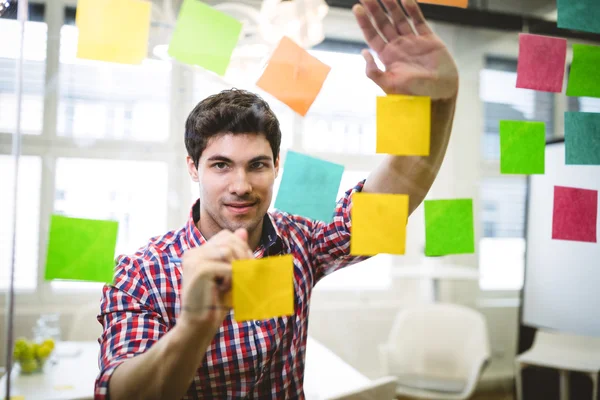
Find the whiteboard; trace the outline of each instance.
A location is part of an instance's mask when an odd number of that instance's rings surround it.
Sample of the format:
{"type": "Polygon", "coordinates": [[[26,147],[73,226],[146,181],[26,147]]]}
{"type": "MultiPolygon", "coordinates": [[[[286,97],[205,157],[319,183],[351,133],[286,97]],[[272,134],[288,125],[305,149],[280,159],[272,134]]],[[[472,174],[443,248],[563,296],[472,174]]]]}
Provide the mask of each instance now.
{"type": "MultiPolygon", "coordinates": [[[[600,166],[566,166],[564,142],[550,144],[546,145],[546,166],[544,175],[531,175],[529,183],[529,190],[527,224],[527,243],[522,321],[525,325],[590,336],[600,336],[600,243],[587,243],[552,239],[552,222],[555,185],[587,189],[600,190],[600,166]]],[[[598,218],[597,234],[600,233],[600,218],[598,218]]]]}

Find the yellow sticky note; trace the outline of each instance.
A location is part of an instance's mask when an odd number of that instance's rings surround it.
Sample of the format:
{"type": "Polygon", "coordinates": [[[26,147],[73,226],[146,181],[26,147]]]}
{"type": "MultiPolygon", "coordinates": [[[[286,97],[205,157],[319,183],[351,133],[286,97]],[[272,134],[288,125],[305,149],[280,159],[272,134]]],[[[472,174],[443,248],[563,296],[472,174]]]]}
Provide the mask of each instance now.
{"type": "Polygon", "coordinates": [[[376,121],[377,133],[376,152],[380,153],[407,156],[411,155],[428,156],[430,152],[431,110],[431,99],[427,97],[420,97],[400,95],[377,96],[377,112],[376,121]]]}
{"type": "Polygon", "coordinates": [[[286,255],[248,260],[237,260],[232,263],[232,297],[235,321],[239,321],[267,319],[294,314],[294,306],[293,261],[293,255],[286,255]]]}
{"type": "Polygon", "coordinates": [[[397,194],[354,193],[352,197],[351,222],[352,220],[350,251],[352,255],[376,255],[381,253],[396,254],[404,254],[406,245],[406,228],[409,206],[409,196],[397,194]]]}
{"type": "Polygon", "coordinates": [[[79,29],[77,52],[77,58],[129,64],[139,64],[147,57],[149,29],[151,10],[151,5],[150,1],[134,0],[79,0],[76,15],[76,23],[79,29]]]}
{"type": "Polygon", "coordinates": [[[17,396],[10,396],[10,400],[25,400],[25,396],[19,395],[15,395],[17,396]]]}

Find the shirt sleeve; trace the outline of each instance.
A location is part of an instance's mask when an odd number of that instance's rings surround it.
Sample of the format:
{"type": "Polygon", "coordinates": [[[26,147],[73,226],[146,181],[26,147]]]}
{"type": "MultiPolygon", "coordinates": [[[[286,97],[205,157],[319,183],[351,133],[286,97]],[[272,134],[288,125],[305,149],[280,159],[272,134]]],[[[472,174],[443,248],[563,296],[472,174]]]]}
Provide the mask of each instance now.
{"type": "Polygon", "coordinates": [[[339,269],[365,260],[369,258],[365,256],[351,256],[350,253],[351,211],[353,194],[362,191],[365,180],[363,180],[354,187],[346,192],[344,195],[337,203],[332,222],[328,223],[321,221],[315,221],[311,231],[311,254],[313,258],[312,263],[314,269],[315,283],[323,277],[339,269]]]}
{"type": "Polygon", "coordinates": [[[167,326],[160,313],[156,311],[148,292],[147,279],[144,266],[144,261],[128,257],[120,257],[117,263],[114,285],[104,285],[101,301],[101,313],[98,317],[99,322],[103,325],[103,332],[99,340],[100,344],[99,365],[100,372],[95,383],[95,400],[103,400],[108,399],[109,380],[117,367],[126,360],[146,351],[166,333],[167,326]]]}

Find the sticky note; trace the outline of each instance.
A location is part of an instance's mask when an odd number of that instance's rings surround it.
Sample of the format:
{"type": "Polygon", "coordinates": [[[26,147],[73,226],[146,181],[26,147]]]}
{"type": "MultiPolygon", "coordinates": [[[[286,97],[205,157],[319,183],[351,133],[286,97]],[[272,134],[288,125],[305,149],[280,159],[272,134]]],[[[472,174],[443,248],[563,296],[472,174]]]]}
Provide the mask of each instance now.
{"type": "Polygon", "coordinates": [[[552,239],[597,243],[597,237],[598,190],[594,190],[557,186],[555,186],[554,191],[553,217],[552,230],[552,239]]]}
{"type": "Polygon", "coordinates": [[[440,5],[455,7],[466,8],[468,7],[468,0],[417,0],[421,3],[424,3],[440,5]]]}
{"type": "Polygon", "coordinates": [[[119,222],[74,218],[52,215],[48,243],[45,276],[45,280],[61,279],[108,283],[112,282],[115,263],[115,252],[119,222]]]}
{"type": "Polygon", "coordinates": [[[232,263],[232,296],[234,317],[237,322],[266,319],[294,314],[294,306],[293,261],[293,255],[284,255],[250,260],[237,260],[232,263]]]}
{"type": "Polygon", "coordinates": [[[545,124],[541,122],[513,121],[500,121],[500,145],[501,155],[500,159],[501,173],[506,174],[544,174],[545,170],[545,124]]]}
{"type": "Polygon", "coordinates": [[[258,87],[269,93],[299,114],[305,116],[319,93],[331,68],[317,59],[289,38],[284,36],[279,43],[257,83],[258,87]]]}
{"type": "Polygon", "coordinates": [[[597,76],[600,76],[600,47],[596,46],[577,44],[573,44],[573,59],[570,70],[567,90],[566,95],[571,96],[596,97],[600,97],[600,81],[597,76]]]}
{"type": "Polygon", "coordinates": [[[600,3],[596,0],[557,0],[558,18],[557,23],[559,28],[563,28],[596,33],[600,33],[600,3]]]}
{"type": "Polygon", "coordinates": [[[410,155],[427,156],[430,152],[431,110],[431,98],[423,97],[399,95],[377,96],[376,135],[376,153],[382,153],[406,156],[410,155]]]}
{"type": "MultiPolygon", "coordinates": [[[[25,396],[19,395],[11,395],[10,398],[10,400],[25,400],[25,396]]],[[[5,399],[4,397],[3,399],[5,399]]]]}
{"type": "Polygon", "coordinates": [[[574,112],[565,112],[565,159],[567,165],[600,165],[600,114],[596,113],[574,112]]]}
{"type": "Polygon", "coordinates": [[[168,54],[180,62],[192,65],[196,65],[223,76],[229,64],[233,51],[239,40],[242,28],[242,23],[234,18],[198,0],[184,0],[180,10],[177,22],[168,49],[168,54]]]}
{"type": "Polygon", "coordinates": [[[426,238],[425,252],[426,256],[439,256],[453,254],[465,254],[474,253],[475,249],[474,234],[473,209],[472,199],[452,199],[448,200],[426,200],[424,206],[426,238]]]}
{"type": "Polygon", "coordinates": [[[352,198],[351,221],[352,221],[351,232],[350,251],[352,255],[376,255],[381,253],[394,254],[404,254],[406,245],[406,226],[408,218],[409,204],[409,196],[400,194],[353,193],[352,198]]]}
{"type": "Polygon", "coordinates": [[[275,203],[275,208],[289,213],[327,222],[331,222],[336,202],[336,198],[344,170],[344,166],[291,151],[288,151],[286,156],[283,175],[275,203]]]}
{"type": "Polygon", "coordinates": [[[565,39],[529,34],[519,34],[519,53],[517,75],[517,88],[533,89],[534,90],[559,93],[562,92],[564,78],[567,49],[567,40],[565,39]]]}
{"type": "Polygon", "coordinates": [[[150,1],[134,0],[79,0],[76,13],[76,21],[79,31],[77,53],[77,58],[128,64],[139,64],[147,57],[151,5],[150,1]]]}

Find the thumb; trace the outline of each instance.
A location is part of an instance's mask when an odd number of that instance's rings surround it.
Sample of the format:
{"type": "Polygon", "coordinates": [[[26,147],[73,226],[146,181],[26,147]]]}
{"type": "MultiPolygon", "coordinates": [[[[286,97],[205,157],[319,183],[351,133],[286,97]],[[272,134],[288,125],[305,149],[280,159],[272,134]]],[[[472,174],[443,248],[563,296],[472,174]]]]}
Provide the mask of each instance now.
{"type": "Polygon", "coordinates": [[[247,243],[248,241],[248,233],[246,229],[244,228],[239,228],[233,233],[247,243]]]}
{"type": "Polygon", "coordinates": [[[366,62],[366,73],[367,77],[374,81],[377,85],[381,86],[380,82],[384,76],[384,72],[380,70],[376,63],[372,54],[367,50],[365,49],[360,52],[364,58],[366,62]]]}

